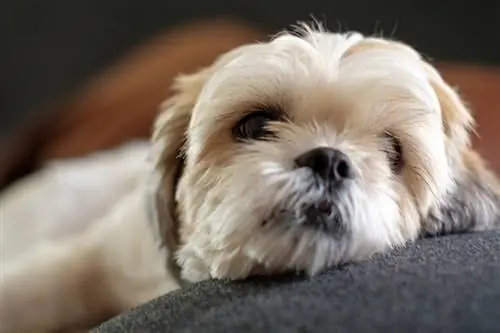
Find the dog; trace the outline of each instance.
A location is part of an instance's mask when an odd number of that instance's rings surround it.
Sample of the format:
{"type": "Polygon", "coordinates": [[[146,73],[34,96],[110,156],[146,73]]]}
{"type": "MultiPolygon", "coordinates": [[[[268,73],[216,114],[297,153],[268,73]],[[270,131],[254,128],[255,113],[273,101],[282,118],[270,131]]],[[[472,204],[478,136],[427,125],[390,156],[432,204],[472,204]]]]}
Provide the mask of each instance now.
{"type": "MultiPolygon", "coordinates": [[[[244,45],[219,57],[214,64],[193,74],[179,76],[173,86],[175,95],[162,104],[149,145],[127,149],[138,152],[110,166],[116,153],[112,151],[95,167],[106,175],[92,187],[97,192],[116,187],[117,172],[131,161],[147,154],[147,163],[134,165],[123,180],[133,181],[133,186],[124,186],[108,196],[109,209],[93,211],[92,195],[68,195],[90,217],[85,225],[47,241],[31,236],[30,241],[15,240],[18,249],[30,246],[20,255],[6,248],[0,294],[0,333],[72,331],[89,328],[121,312],[188,284],[207,279],[242,279],[254,275],[270,275],[293,271],[316,275],[328,267],[370,259],[371,255],[404,246],[420,237],[496,229],[500,224],[500,187],[496,177],[472,147],[469,139],[474,132],[474,117],[460,96],[416,50],[403,42],[353,32],[331,33],[319,26],[300,25],[297,29],[279,34],[267,42],[244,45]]],[[[2,209],[31,204],[15,187],[2,195],[2,209]]],[[[1,221],[3,230],[12,230],[17,222],[14,215],[1,221]]],[[[71,213],[57,223],[71,224],[71,213]]],[[[32,174],[43,188],[43,175],[32,174]]],[[[82,168],[76,178],[92,172],[82,168]]],[[[5,233],[3,246],[10,236],[5,233]]],[[[55,173],[44,173],[49,179],[55,173]]]]}

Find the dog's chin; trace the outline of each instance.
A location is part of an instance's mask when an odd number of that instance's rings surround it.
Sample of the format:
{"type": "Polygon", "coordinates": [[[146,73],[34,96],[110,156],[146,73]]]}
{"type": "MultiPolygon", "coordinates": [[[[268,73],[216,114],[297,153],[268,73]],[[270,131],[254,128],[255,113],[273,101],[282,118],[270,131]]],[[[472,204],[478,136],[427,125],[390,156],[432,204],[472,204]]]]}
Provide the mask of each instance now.
{"type": "Polygon", "coordinates": [[[275,209],[269,218],[264,219],[263,226],[278,225],[297,234],[297,238],[306,230],[337,239],[344,237],[347,231],[350,215],[349,208],[353,205],[345,204],[344,199],[348,197],[345,187],[340,188],[333,188],[315,186],[315,193],[310,194],[312,191],[301,193],[291,196],[275,209]]]}
{"type": "Polygon", "coordinates": [[[308,229],[319,233],[323,233],[327,235],[338,239],[344,235],[346,231],[346,223],[339,209],[332,203],[325,199],[318,203],[305,205],[297,211],[286,211],[280,212],[280,216],[277,217],[277,220],[293,229],[299,234],[304,230],[308,229]]]}
{"type": "Polygon", "coordinates": [[[347,233],[342,231],[343,236],[330,230],[325,230],[324,225],[332,222],[325,222],[329,217],[322,213],[314,217],[314,221],[308,222],[294,220],[280,221],[274,225],[270,224],[259,237],[247,244],[245,252],[255,262],[251,274],[257,273],[261,275],[292,272],[299,273],[303,272],[310,275],[315,275],[328,267],[335,266],[343,263],[349,245],[347,233]],[[320,224],[314,225],[317,221],[321,220],[320,224]]]}
{"type": "Polygon", "coordinates": [[[316,195],[317,200],[310,200],[311,192],[291,196],[276,207],[271,215],[262,221],[262,225],[258,234],[247,243],[245,251],[249,258],[256,261],[250,275],[262,275],[292,272],[304,272],[313,276],[327,267],[342,264],[349,248],[349,209],[350,205],[345,202],[341,198],[344,191],[336,191],[316,195]]]}

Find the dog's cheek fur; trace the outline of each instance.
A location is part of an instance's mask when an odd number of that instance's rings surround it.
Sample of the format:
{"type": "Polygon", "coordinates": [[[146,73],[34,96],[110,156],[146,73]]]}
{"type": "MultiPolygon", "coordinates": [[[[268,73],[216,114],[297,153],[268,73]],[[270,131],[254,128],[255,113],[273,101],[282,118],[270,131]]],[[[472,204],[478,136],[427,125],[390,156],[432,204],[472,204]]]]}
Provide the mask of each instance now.
{"type": "Polygon", "coordinates": [[[248,275],[256,263],[244,253],[245,244],[260,224],[254,219],[258,216],[257,212],[251,212],[251,205],[245,205],[245,201],[255,202],[250,194],[244,195],[239,191],[238,178],[234,176],[230,170],[221,169],[212,168],[203,161],[199,165],[191,167],[183,176],[179,183],[177,198],[182,222],[180,226],[181,245],[177,253],[177,260],[181,267],[181,273],[183,278],[190,281],[197,281],[212,278],[228,278],[237,279],[248,275]],[[236,203],[244,199],[240,204],[236,203]]]}

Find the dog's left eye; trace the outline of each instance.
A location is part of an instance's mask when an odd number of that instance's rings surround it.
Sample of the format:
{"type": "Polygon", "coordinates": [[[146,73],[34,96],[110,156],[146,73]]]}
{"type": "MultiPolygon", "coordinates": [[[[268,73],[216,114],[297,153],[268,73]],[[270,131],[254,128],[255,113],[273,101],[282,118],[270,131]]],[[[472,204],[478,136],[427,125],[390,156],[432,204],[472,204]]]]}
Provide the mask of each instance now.
{"type": "Polygon", "coordinates": [[[387,152],[390,164],[392,169],[394,173],[399,174],[403,167],[403,157],[402,146],[400,140],[390,133],[385,133],[385,136],[388,141],[388,148],[389,148],[387,152]]]}
{"type": "Polygon", "coordinates": [[[236,139],[243,140],[255,140],[264,139],[274,134],[267,128],[268,123],[272,121],[277,121],[281,120],[281,114],[278,110],[270,109],[262,109],[260,110],[254,111],[248,114],[239,120],[233,129],[233,134],[236,139]]]}

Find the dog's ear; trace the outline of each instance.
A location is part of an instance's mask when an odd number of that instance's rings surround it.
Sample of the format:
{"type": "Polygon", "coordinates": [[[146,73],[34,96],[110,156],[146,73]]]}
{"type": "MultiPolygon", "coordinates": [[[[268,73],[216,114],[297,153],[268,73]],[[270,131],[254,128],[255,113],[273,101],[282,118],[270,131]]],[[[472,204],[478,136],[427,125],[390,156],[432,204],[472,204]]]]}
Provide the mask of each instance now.
{"type": "Polygon", "coordinates": [[[446,151],[452,177],[452,183],[448,191],[444,196],[431,210],[429,216],[422,222],[424,235],[434,235],[490,229],[500,227],[500,185],[495,175],[488,168],[484,160],[472,149],[470,136],[473,132],[474,120],[469,110],[457,92],[449,85],[445,81],[432,66],[426,63],[429,81],[435,92],[441,108],[446,151]]]}
{"type": "Polygon", "coordinates": [[[170,249],[175,249],[178,244],[178,231],[175,200],[175,192],[178,180],[183,170],[184,160],[183,146],[186,140],[186,132],[191,118],[191,114],[200,93],[205,83],[211,75],[212,69],[208,67],[194,74],[178,76],[172,86],[173,95],[160,106],[160,112],[155,122],[151,139],[151,151],[150,158],[154,168],[149,180],[148,199],[150,219],[158,235],[159,246],[166,246],[170,249]]]}

